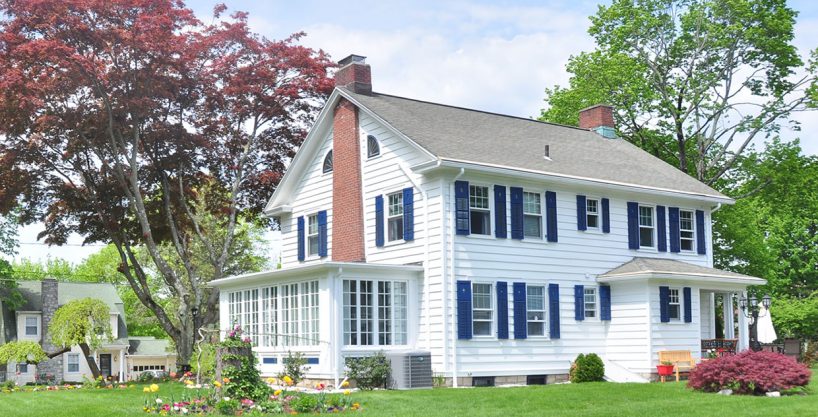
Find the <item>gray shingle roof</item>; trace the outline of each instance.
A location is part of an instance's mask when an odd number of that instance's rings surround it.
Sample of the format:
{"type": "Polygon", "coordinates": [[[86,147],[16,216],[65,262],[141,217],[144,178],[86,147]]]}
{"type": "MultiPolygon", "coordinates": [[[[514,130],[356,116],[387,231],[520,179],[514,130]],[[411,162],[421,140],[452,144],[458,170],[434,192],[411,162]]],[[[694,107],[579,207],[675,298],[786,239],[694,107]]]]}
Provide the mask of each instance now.
{"type": "Polygon", "coordinates": [[[634,257],[633,259],[599,276],[602,278],[628,275],[667,274],[697,275],[707,277],[718,277],[742,279],[761,279],[746,275],[714,268],[706,267],[676,260],[656,258],[638,257],[634,257]]]}
{"type": "Polygon", "coordinates": [[[675,191],[727,199],[724,195],[626,141],[621,139],[606,139],[593,132],[579,128],[540,122],[536,120],[497,114],[398,97],[379,93],[368,95],[358,94],[344,88],[342,92],[380,117],[438,158],[494,165],[554,175],[577,177],[599,181],[675,191]],[[544,158],[544,145],[550,146],[550,162],[544,158]]]}
{"type": "Polygon", "coordinates": [[[129,354],[132,355],[164,356],[165,355],[173,354],[173,352],[169,350],[169,341],[165,339],[158,339],[151,337],[130,337],[128,341],[129,345],[130,343],[129,354]]]}
{"type": "MultiPolygon", "coordinates": [[[[60,282],[58,283],[58,296],[59,304],[63,305],[70,301],[85,298],[93,298],[102,300],[113,312],[120,312],[124,317],[124,310],[122,310],[122,301],[118,294],[114,285],[107,283],[60,282]]],[[[25,299],[25,304],[17,310],[21,311],[42,311],[41,281],[18,281],[19,289],[25,299]]]]}

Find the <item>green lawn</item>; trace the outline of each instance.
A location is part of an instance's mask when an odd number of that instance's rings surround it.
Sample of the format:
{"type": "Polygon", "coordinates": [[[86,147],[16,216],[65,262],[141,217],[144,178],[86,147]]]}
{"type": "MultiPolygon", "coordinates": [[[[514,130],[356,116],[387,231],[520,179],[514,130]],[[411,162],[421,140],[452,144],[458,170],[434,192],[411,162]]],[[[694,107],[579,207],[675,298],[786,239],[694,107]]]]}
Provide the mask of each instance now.
{"type": "MultiPolygon", "coordinates": [[[[688,390],[680,383],[652,384],[647,385],[631,384],[594,383],[575,385],[558,385],[509,388],[442,389],[402,392],[394,391],[353,394],[364,408],[361,414],[369,416],[587,416],[649,416],[662,415],[685,416],[802,416],[818,414],[818,379],[811,384],[813,395],[776,398],[727,396],[699,393],[688,390]]],[[[143,416],[141,408],[144,398],[140,386],[124,390],[88,390],[0,394],[0,416],[45,416],[50,417],[73,416],[143,416]]],[[[180,384],[162,384],[161,395],[178,394],[183,390],[180,384]]]]}

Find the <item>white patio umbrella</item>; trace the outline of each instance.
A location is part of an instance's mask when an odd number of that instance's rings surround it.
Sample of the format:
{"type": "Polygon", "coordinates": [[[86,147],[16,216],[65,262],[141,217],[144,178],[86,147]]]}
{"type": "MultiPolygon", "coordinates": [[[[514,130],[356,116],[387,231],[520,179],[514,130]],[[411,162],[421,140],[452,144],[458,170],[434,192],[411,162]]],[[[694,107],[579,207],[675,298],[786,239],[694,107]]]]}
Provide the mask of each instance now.
{"type": "Polygon", "coordinates": [[[757,329],[758,342],[763,343],[773,343],[777,338],[776,332],[774,328],[769,310],[761,305],[761,309],[758,320],[757,329]]]}

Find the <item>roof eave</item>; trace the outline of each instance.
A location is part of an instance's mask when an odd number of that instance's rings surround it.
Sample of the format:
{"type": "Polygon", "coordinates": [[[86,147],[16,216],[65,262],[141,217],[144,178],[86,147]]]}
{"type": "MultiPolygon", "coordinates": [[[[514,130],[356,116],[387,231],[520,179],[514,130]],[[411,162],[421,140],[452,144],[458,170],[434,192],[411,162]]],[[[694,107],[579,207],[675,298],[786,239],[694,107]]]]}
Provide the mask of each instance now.
{"type": "Polygon", "coordinates": [[[721,204],[734,204],[735,200],[722,195],[714,195],[695,193],[678,190],[666,189],[633,184],[616,182],[584,177],[575,176],[499,165],[441,157],[437,160],[414,165],[411,169],[420,174],[427,173],[439,168],[464,168],[501,175],[516,177],[525,177],[533,179],[540,179],[547,178],[552,181],[567,184],[578,184],[599,186],[620,191],[636,191],[649,194],[676,197],[682,196],[702,201],[721,204]]]}
{"type": "Polygon", "coordinates": [[[608,274],[597,276],[597,282],[602,283],[612,283],[632,281],[649,280],[682,281],[687,282],[707,284],[722,284],[748,286],[764,285],[768,282],[761,278],[747,276],[741,277],[725,275],[711,274],[679,273],[654,271],[639,272],[616,274],[608,274]]]}
{"type": "Polygon", "coordinates": [[[415,273],[423,272],[423,266],[419,265],[401,265],[381,264],[350,262],[338,262],[329,261],[296,266],[298,267],[263,271],[255,273],[245,274],[228,277],[209,282],[207,286],[219,288],[226,288],[235,286],[266,282],[273,279],[304,276],[321,272],[337,271],[342,272],[392,272],[415,273]]]}

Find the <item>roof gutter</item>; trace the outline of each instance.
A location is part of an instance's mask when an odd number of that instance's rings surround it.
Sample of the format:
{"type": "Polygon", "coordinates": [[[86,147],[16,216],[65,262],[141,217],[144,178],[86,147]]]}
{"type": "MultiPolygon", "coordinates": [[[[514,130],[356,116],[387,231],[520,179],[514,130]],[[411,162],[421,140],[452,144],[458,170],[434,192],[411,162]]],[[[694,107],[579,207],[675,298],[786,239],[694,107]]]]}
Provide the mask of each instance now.
{"type": "Polygon", "coordinates": [[[575,176],[523,169],[511,167],[460,160],[441,158],[440,162],[434,161],[419,164],[412,167],[415,172],[422,174],[428,173],[441,168],[461,168],[505,176],[538,180],[545,178],[560,184],[573,185],[591,185],[619,191],[636,191],[654,195],[673,197],[683,197],[720,204],[734,204],[735,200],[725,196],[701,194],[641,185],[625,183],[575,176]]]}

